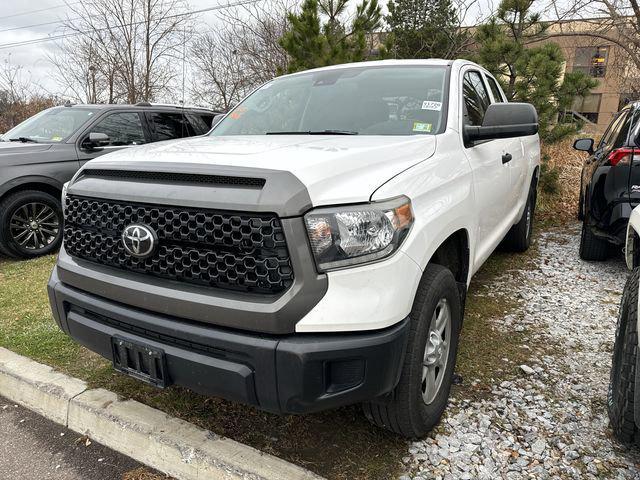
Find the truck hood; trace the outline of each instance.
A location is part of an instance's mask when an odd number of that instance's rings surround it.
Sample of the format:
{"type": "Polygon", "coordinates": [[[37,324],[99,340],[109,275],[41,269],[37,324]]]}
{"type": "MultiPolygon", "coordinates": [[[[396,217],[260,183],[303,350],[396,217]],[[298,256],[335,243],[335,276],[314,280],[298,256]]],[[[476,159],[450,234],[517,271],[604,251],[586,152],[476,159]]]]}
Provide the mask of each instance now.
{"type": "Polygon", "coordinates": [[[184,171],[186,165],[204,167],[214,175],[217,167],[238,169],[240,174],[243,168],[288,171],[304,184],[314,206],[368,201],[376,189],[396,175],[433,155],[436,147],[436,136],[330,136],[284,135],[280,136],[251,136],[199,137],[181,140],[164,142],[118,151],[87,163],[93,168],[100,168],[112,165],[128,169],[144,168],[151,163],[156,167],[166,171],[184,171]]]}

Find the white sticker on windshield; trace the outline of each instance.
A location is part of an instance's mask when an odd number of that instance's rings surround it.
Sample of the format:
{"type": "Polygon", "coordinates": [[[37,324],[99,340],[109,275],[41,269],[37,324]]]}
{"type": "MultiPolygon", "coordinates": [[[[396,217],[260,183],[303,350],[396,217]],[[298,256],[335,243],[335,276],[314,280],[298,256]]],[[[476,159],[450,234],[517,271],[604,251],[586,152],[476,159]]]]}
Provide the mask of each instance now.
{"type": "Polygon", "coordinates": [[[422,105],[422,109],[425,110],[429,110],[440,111],[442,108],[442,102],[432,101],[424,101],[422,105]]]}

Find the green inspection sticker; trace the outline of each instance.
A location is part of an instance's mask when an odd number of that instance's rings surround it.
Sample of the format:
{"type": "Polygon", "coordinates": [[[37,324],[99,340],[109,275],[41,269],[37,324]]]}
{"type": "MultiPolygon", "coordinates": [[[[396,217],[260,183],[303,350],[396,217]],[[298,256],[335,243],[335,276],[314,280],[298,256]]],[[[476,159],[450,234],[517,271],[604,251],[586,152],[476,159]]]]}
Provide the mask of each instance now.
{"type": "Polygon", "coordinates": [[[414,122],[413,127],[413,131],[416,132],[431,132],[432,128],[432,124],[428,123],[414,122]]]}

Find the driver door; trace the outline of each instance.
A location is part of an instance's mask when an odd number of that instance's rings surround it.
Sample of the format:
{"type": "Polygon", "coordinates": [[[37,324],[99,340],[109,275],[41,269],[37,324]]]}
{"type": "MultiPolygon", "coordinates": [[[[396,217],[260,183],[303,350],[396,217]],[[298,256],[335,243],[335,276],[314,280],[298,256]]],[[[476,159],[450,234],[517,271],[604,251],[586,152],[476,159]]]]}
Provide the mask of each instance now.
{"type": "Polygon", "coordinates": [[[129,148],[149,142],[150,140],[143,116],[139,112],[125,111],[110,112],[101,117],[80,136],[77,145],[78,156],[81,166],[88,161],[108,153],[125,148],[129,148]],[[106,134],[109,138],[109,144],[98,147],[93,147],[89,144],[88,139],[90,133],[101,133],[106,134]]]}
{"type": "MultiPolygon", "coordinates": [[[[495,248],[504,236],[507,220],[505,220],[511,187],[509,165],[503,162],[503,157],[507,152],[507,140],[501,139],[488,140],[465,143],[463,137],[464,151],[472,170],[474,181],[474,196],[478,212],[476,236],[478,240],[475,254],[474,265],[481,265],[495,248]]],[[[486,110],[491,102],[487,87],[480,71],[472,68],[462,72],[462,123],[459,135],[463,135],[464,125],[476,125],[481,126],[486,110]]]]}

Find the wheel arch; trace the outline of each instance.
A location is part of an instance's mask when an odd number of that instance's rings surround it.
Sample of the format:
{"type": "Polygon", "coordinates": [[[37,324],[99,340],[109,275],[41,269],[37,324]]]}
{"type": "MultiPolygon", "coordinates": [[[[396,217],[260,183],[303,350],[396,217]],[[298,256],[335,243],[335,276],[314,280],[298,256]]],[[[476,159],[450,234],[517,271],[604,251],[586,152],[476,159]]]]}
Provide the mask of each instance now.
{"type": "Polygon", "coordinates": [[[458,286],[459,293],[463,307],[465,302],[470,266],[470,243],[468,231],[464,228],[460,228],[452,233],[437,247],[426,265],[435,264],[445,267],[451,271],[455,279],[458,286]]]}
{"type": "Polygon", "coordinates": [[[49,194],[60,200],[62,189],[62,184],[56,180],[47,177],[37,176],[29,176],[15,179],[2,187],[0,190],[0,200],[1,200],[14,193],[27,190],[35,190],[44,192],[49,194]]]}

